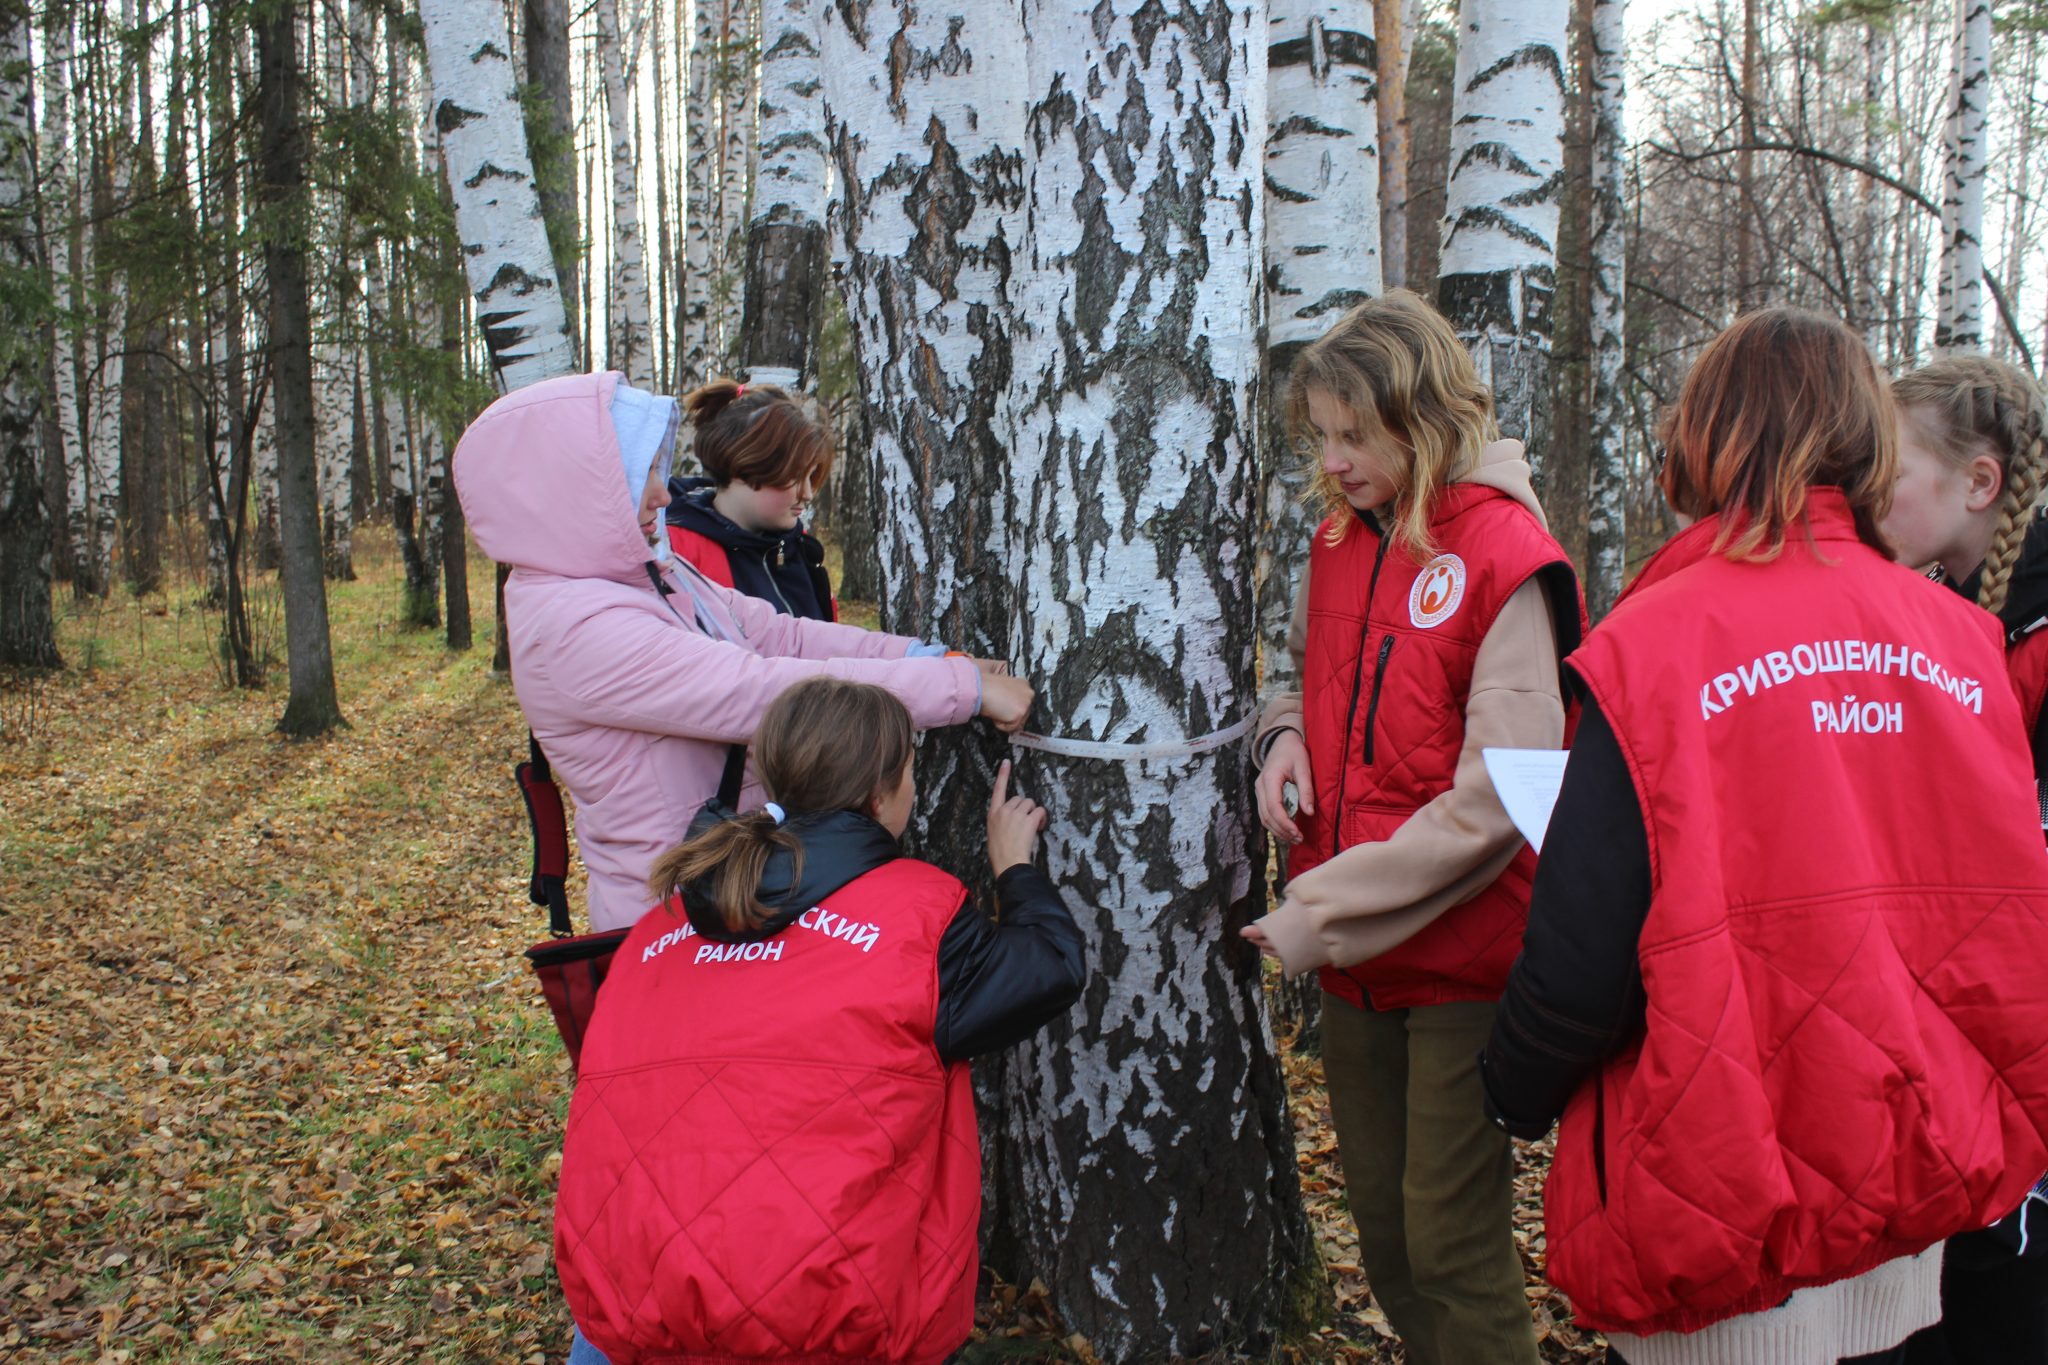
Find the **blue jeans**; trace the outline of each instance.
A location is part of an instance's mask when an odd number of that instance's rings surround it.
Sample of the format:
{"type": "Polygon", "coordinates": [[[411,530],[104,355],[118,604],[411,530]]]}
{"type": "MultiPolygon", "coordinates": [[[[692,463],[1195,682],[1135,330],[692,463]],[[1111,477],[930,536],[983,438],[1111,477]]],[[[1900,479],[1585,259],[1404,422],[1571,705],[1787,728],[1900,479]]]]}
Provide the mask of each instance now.
{"type": "Polygon", "coordinates": [[[578,1328],[572,1331],[572,1341],[566,1365],[609,1365],[605,1355],[584,1337],[578,1328]]]}

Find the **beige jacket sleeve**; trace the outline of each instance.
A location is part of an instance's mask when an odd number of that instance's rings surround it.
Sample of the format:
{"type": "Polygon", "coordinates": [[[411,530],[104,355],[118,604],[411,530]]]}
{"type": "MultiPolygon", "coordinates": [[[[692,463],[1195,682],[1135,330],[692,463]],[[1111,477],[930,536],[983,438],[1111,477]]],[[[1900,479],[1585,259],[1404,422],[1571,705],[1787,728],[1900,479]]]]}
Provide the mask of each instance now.
{"type": "MultiPolygon", "coordinates": [[[[1397,947],[1450,908],[1471,898],[1495,880],[1523,845],[1485,771],[1482,752],[1485,747],[1558,748],[1563,742],[1564,718],[1554,624],[1541,585],[1532,579],[1513,594],[1479,646],[1466,714],[1466,729],[1452,787],[1413,815],[1383,841],[1355,846],[1291,881],[1283,905],[1259,921],[1289,977],[1322,965],[1349,966],[1397,947]]],[[[1270,705],[1261,734],[1273,721],[1270,705]]]]}
{"type": "MultiPolygon", "coordinates": [[[[1292,728],[1298,734],[1304,733],[1302,693],[1298,690],[1275,693],[1264,706],[1259,723],[1253,751],[1255,768],[1262,765],[1276,731],[1292,728]]],[[[1303,668],[1306,641],[1309,564],[1305,559],[1295,591],[1285,645],[1293,664],[1293,677],[1300,678],[1303,668]]]]}

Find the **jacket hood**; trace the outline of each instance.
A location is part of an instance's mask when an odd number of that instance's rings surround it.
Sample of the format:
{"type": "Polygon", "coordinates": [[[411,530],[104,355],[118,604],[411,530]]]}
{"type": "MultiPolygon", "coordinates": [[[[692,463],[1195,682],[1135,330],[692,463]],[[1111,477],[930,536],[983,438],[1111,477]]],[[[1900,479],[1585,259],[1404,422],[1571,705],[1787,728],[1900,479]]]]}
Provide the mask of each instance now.
{"type": "Polygon", "coordinates": [[[1524,446],[1519,440],[1505,439],[1489,443],[1483,450],[1478,464],[1457,481],[1492,488],[1506,494],[1526,508],[1547,531],[1547,519],[1533,488],[1533,471],[1526,458],[1524,446]]]}
{"type": "MultiPolygon", "coordinates": [[[[2029,525],[2019,557],[2008,583],[2006,600],[1997,614],[2009,642],[2014,642],[2043,624],[2048,615],[2048,517],[2037,514],[2029,525]]],[[[1950,582],[1949,586],[1970,601],[1975,602],[1981,585],[1982,565],[1961,583],[1950,582]]]]}
{"type": "MultiPolygon", "coordinates": [[[[852,811],[792,812],[783,825],[803,846],[804,856],[800,873],[790,852],[778,848],[769,858],[756,896],[775,913],[757,929],[734,934],[714,910],[708,882],[695,882],[683,887],[684,909],[692,925],[702,937],[719,942],[746,942],[772,938],[828,896],[872,870],[903,856],[898,841],[870,816],[852,811]]],[[[731,808],[714,799],[703,807],[690,826],[689,837],[698,837],[718,824],[738,818],[731,808]]]]}
{"type": "Polygon", "coordinates": [[[623,378],[618,372],[564,376],[525,387],[498,399],[473,421],[458,442],[452,460],[454,480],[466,520],[482,551],[496,562],[572,578],[601,578],[637,584],[647,582],[646,564],[658,557],[638,530],[639,490],[629,490],[618,435],[612,419],[612,399],[623,378]]]}

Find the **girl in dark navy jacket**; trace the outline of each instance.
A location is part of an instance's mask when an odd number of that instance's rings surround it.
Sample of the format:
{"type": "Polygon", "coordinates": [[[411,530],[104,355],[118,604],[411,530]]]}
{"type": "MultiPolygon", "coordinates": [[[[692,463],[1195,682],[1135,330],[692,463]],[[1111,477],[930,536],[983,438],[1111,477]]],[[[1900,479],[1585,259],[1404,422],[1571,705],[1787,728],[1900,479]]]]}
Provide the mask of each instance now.
{"type": "Polygon", "coordinates": [[[556,1217],[557,1267],[581,1333],[611,1361],[860,1360],[936,1365],[966,1341],[972,1322],[982,1173],[967,1058],[1014,1044],[1069,1008],[1083,985],[1082,939],[1056,891],[1032,861],[1044,811],[1007,791],[1008,765],[999,770],[988,812],[988,849],[1001,919],[993,922],[950,873],[904,856],[898,844],[914,802],[911,719],[899,701],[875,686],[821,678],[791,687],[767,711],[754,746],[765,783],[780,804],[742,816],[713,804],[653,874],[659,904],[621,945],[585,1044],[565,1144],[556,1217]]]}
{"type": "Polygon", "coordinates": [[[770,603],[784,614],[827,621],[838,618],[820,543],[803,526],[802,515],[829,472],[834,455],[829,435],[785,389],[719,378],[692,391],[683,401],[695,430],[693,451],[709,477],[678,477],[670,481],[669,533],[673,549],[714,581],[770,603]]]}

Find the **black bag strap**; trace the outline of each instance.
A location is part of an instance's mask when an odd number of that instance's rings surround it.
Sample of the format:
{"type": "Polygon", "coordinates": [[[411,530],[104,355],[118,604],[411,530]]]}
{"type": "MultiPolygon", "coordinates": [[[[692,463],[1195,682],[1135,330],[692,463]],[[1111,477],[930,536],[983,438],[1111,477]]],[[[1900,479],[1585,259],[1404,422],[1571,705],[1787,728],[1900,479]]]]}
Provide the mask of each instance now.
{"type": "Polygon", "coordinates": [[[560,794],[552,778],[551,769],[535,737],[529,732],[529,759],[515,768],[515,780],[527,809],[533,852],[532,872],[529,884],[529,900],[549,910],[550,934],[557,938],[569,937],[573,932],[566,892],[567,858],[567,821],[560,794]]]}
{"type": "Polygon", "coordinates": [[[727,809],[736,811],[743,782],[748,749],[744,744],[734,743],[729,746],[718,792],[716,797],[727,809]]]}

